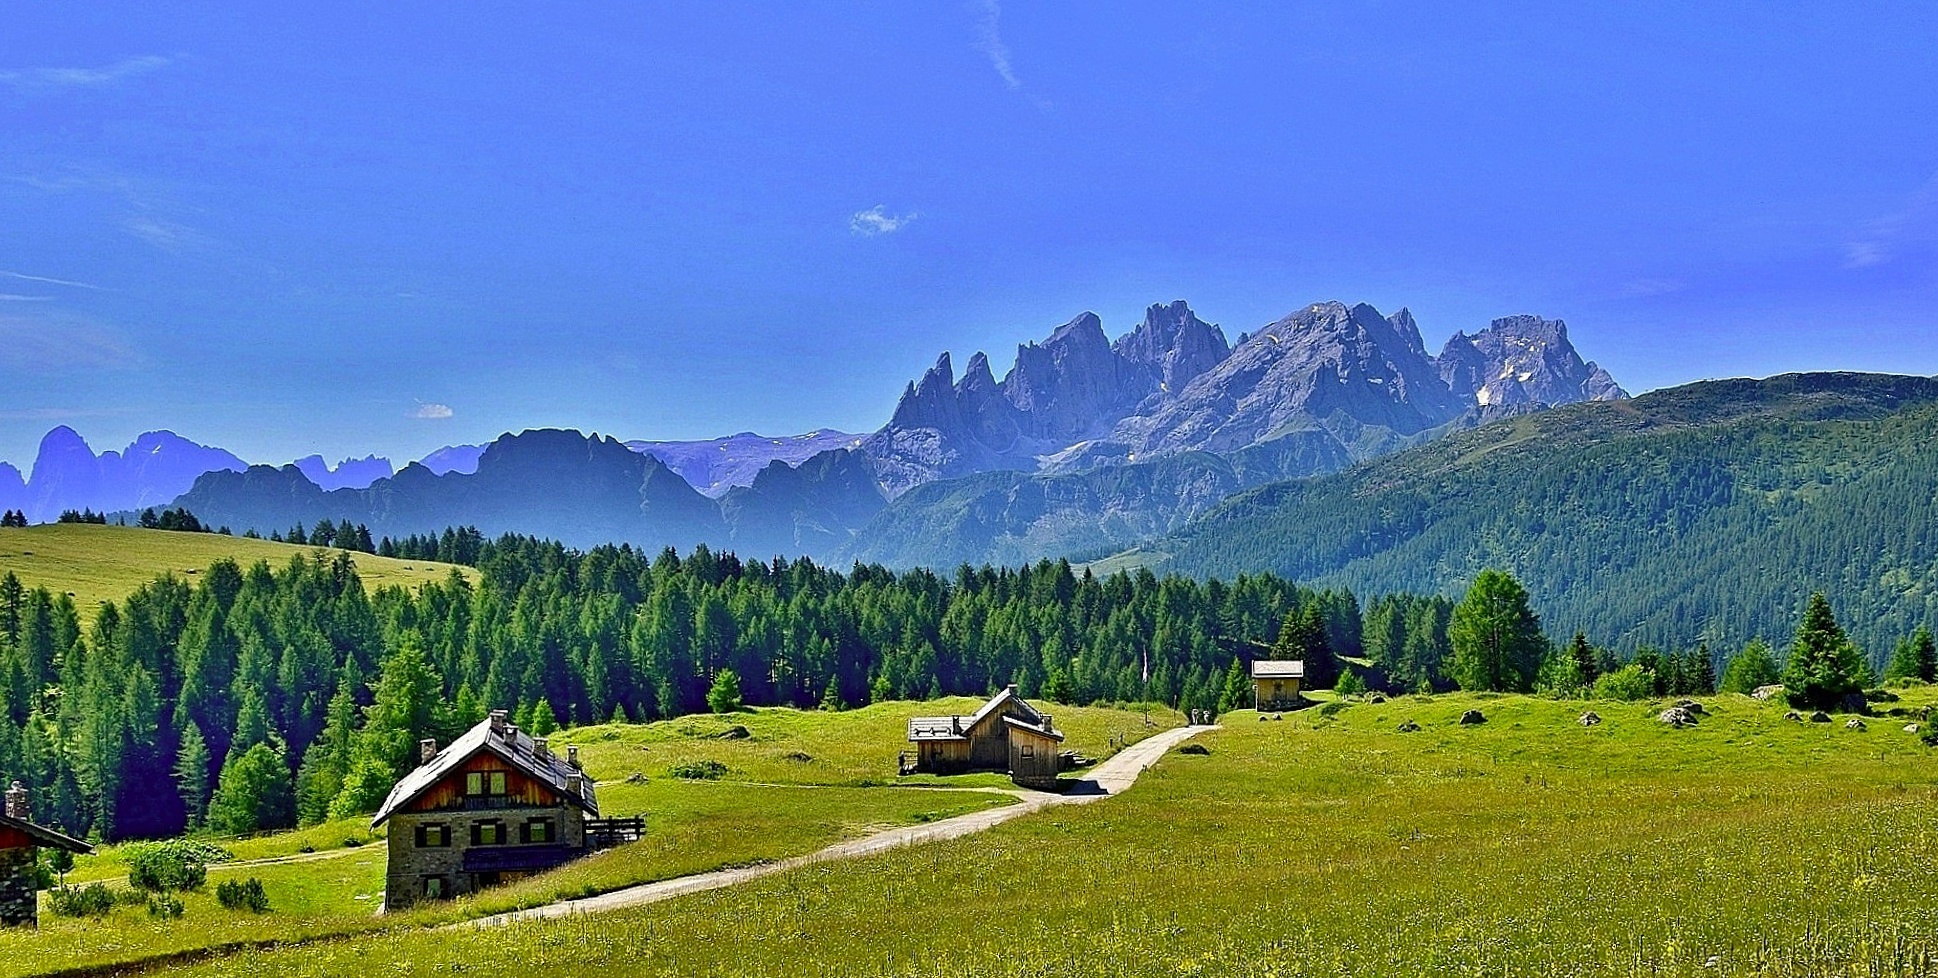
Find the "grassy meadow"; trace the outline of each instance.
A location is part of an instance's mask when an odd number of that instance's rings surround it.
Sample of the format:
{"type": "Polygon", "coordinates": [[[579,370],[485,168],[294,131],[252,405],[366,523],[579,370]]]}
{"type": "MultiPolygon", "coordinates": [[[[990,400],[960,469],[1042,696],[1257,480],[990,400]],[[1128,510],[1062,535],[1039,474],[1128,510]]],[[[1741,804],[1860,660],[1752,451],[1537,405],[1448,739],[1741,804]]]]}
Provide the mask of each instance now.
{"type": "MultiPolygon", "coordinates": [[[[316,552],[335,554],[335,550],[208,533],[192,533],[87,524],[49,524],[18,528],[0,528],[0,574],[12,572],[30,589],[44,586],[56,594],[70,593],[85,621],[102,601],[117,601],[166,572],[192,581],[218,559],[231,558],[245,568],[261,559],[280,569],[294,555],[316,552]]],[[[373,592],[392,585],[409,587],[446,578],[455,565],[416,560],[401,560],[354,552],[351,556],[366,589],[373,592]]],[[[462,567],[460,571],[475,579],[476,571],[462,567]]]]}
{"type": "MultiPolygon", "coordinates": [[[[387,929],[409,930],[605,892],[631,885],[800,855],[883,828],[933,821],[1015,802],[1008,794],[953,788],[1011,787],[1000,775],[896,778],[894,764],[910,714],[973,709],[981,701],[958,699],[929,703],[887,703],[838,714],[766,709],[637,725],[601,725],[555,733],[553,743],[582,745],[581,760],[598,784],[604,814],[646,816],[649,829],[642,840],[488,892],[380,917],[386,859],[384,836],[359,818],[223,844],[237,859],[210,867],[208,886],[184,897],[186,912],[180,919],[153,919],[143,905],[122,906],[104,919],[54,917],[43,904],[40,932],[0,932],[0,978],[138,962],[171,954],[270,942],[289,943],[387,929]],[[260,878],[273,906],[266,915],[222,909],[212,894],[221,880],[260,878]],[[673,765],[718,760],[728,769],[719,780],[684,780],[665,773],[673,765]],[[721,738],[732,727],[743,727],[747,737],[721,738]]],[[[1133,741],[1182,721],[1174,711],[1153,709],[1148,728],[1143,713],[1100,709],[1065,709],[1057,715],[1072,748],[1102,757],[1113,735],[1133,741]]],[[[104,881],[125,890],[124,847],[109,847],[80,860],[68,879],[74,883],[104,881]]]]}
{"type": "MultiPolygon", "coordinates": [[[[1558,702],[1532,698],[1458,694],[1319,707],[1273,721],[1238,712],[1199,739],[1209,756],[1172,754],[1126,795],[1089,806],[1047,811],[975,836],[842,863],[818,864],[737,887],[623,912],[479,932],[397,933],[226,957],[190,969],[201,976],[500,973],[541,968],[557,975],[1914,975],[1938,973],[1938,762],[1898,718],[1871,717],[1866,730],[1785,720],[1782,705],[1729,695],[1704,699],[1712,714],[1694,728],[1675,730],[1654,720],[1663,704],[1558,702]],[[1460,727],[1460,713],[1478,708],[1489,722],[1460,727]],[[1583,727],[1576,718],[1592,708],[1605,722],[1583,727]]],[[[1938,691],[1913,688],[1895,708],[1929,705],[1938,691]]]]}

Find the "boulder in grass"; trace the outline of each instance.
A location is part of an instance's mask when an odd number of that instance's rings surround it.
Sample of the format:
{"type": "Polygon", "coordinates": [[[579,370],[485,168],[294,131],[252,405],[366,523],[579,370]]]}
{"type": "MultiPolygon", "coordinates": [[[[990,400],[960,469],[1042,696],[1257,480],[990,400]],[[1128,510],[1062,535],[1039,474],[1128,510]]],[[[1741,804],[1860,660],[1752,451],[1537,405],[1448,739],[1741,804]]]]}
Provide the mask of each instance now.
{"type": "Polygon", "coordinates": [[[1464,712],[1460,717],[1458,723],[1461,725],[1476,725],[1483,724],[1487,721],[1484,715],[1480,710],[1475,709],[1471,709],[1464,712]]]}
{"type": "Polygon", "coordinates": [[[1819,710],[1812,713],[1809,717],[1809,721],[1813,723],[1827,723],[1831,722],[1831,717],[1823,711],[1819,710]]]}
{"type": "Polygon", "coordinates": [[[1801,722],[1805,719],[1799,711],[1791,710],[1784,713],[1784,719],[1788,721],[1801,722]]]}
{"type": "Polygon", "coordinates": [[[1657,717],[1658,721],[1675,729],[1680,729],[1697,725],[1697,719],[1692,713],[1678,706],[1664,710],[1657,717]]]}
{"type": "Polygon", "coordinates": [[[1853,717],[1846,722],[1845,728],[1851,730],[1862,731],[1868,728],[1865,723],[1861,718],[1853,717]]]}
{"type": "Polygon", "coordinates": [[[1418,732],[1422,729],[1420,725],[1412,719],[1408,719],[1400,724],[1397,728],[1397,732],[1404,733],[1418,732]]]}
{"type": "Polygon", "coordinates": [[[1596,713],[1592,711],[1588,711],[1583,713],[1578,719],[1578,723],[1584,727],[1590,727],[1598,725],[1603,722],[1601,717],[1596,713]]]}
{"type": "Polygon", "coordinates": [[[1681,699],[1674,706],[1694,716],[1707,716],[1707,712],[1701,703],[1690,699],[1681,699]]]}
{"type": "Polygon", "coordinates": [[[1208,756],[1211,752],[1208,747],[1202,744],[1192,743],[1183,746],[1178,749],[1178,753],[1186,755],[1201,756],[1208,756]]]}
{"type": "Polygon", "coordinates": [[[1781,685],[1764,685],[1756,688],[1751,694],[1753,698],[1760,700],[1768,700],[1783,693],[1786,688],[1781,685]]]}
{"type": "Polygon", "coordinates": [[[730,740],[738,740],[751,739],[751,732],[743,725],[735,724],[715,735],[715,739],[730,740]]]}
{"type": "Polygon", "coordinates": [[[1910,734],[1916,734],[1919,732],[1920,728],[1919,724],[1914,723],[1906,725],[1903,729],[1903,731],[1910,734]]]}
{"type": "Polygon", "coordinates": [[[1839,702],[1836,712],[1858,714],[1866,714],[1870,712],[1869,701],[1863,692],[1852,692],[1845,695],[1839,702]]]}
{"type": "Polygon", "coordinates": [[[1387,698],[1383,695],[1378,693],[1374,693],[1369,698],[1368,702],[1374,704],[1381,704],[1386,702],[1387,698]]]}

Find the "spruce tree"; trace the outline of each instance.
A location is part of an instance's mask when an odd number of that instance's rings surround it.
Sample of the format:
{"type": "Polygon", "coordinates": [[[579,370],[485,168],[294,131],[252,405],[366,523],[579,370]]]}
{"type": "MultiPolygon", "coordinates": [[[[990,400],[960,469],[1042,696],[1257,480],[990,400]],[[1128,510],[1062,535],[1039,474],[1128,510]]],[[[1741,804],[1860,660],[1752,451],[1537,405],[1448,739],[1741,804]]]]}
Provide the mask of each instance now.
{"type": "Polygon", "coordinates": [[[211,757],[206,742],[197,726],[191,722],[183,733],[178,754],[173,769],[173,774],[186,816],[187,824],[190,829],[200,827],[206,815],[210,794],[211,757]]]}
{"type": "Polygon", "coordinates": [[[715,675],[707,695],[708,706],[715,714],[726,714],[740,709],[743,700],[738,675],[732,669],[721,669],[715,675]]]}
{"type": "Polygon", "coordinates": [[[1721,683],[1721,691],[1747,695],[1764,686],[1777,684],[1781,677],[1772,649],[1762,638],[1753,639],[1737,656],[1731,659],[1725,670],[1721,683]]]}
{"type": "Polygon", "coordinates": [[[1787,697],[1793,707],[1826,710],[1837,709],[1849,695],[1860,691],[1869,671],[1861,655],[1840,626],[1824,594],[1813,593],[1795,636],[1782,675],[1787,697]]]}
{"type": "Polygon", "coordinates": [[[1584,686],[1592,686],[1600,674],[1598,654],[1587,639],[1584,632],[1577,631],[1569,647],[1568,653],[1574,664],[1574,670],[1584,686]]]}
{"type": "Polygon", "coordinates": [[[281,754],[269,745],[260,743],[234,755],[225,765],[210,804],[207,818],[209,826],[218,833],[228,835],[245,835],[265,830],[292,827],[295,823],[294,793],[289,770],[281,754]]]}
{"type": "Polygon", "coordinates": [[[1884,680],[1907,679],[1929,682],[1938,681],[1938,646],[1928,628],[1921,626],[1914,634],[1898,643],[1884,673],[1884,680]]]}

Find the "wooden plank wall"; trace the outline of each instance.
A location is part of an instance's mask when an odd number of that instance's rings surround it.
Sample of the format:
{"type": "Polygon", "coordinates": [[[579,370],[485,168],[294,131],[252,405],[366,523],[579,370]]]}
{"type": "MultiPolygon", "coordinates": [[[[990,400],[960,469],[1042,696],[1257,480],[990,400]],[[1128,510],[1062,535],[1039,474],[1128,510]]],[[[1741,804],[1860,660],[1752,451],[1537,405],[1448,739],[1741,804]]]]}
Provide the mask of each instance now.
{"type": "Polygon", "coordinates": [[[463,808],[465,799],[466,774],[474,772],[485,773],[506,772],[507,791],[504,797],[506,806],[543,807],[559,804],[559,796],[547,785],[531,778],[493,754],[482,751],[423,794],[408,809],[414,812],[427,812],[463,808]]]}

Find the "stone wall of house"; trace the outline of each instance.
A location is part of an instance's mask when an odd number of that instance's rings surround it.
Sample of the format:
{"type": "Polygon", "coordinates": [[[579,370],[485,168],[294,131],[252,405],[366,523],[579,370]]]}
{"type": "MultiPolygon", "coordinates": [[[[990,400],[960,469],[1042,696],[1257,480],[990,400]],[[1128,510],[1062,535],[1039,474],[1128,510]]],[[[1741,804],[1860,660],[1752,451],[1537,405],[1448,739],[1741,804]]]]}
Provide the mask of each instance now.
{"type": "Polygon", "coordinates": [[[37,924],[37,850],[32,847],[0,849],[0,925],[8,926],[23,925],[31,926],[37,924]]]}
{"type": "Polygon", "coordinates": [[[471,876],[462,870],[465,852],[470,849],[471,828],[476,821],[497,820],[504,823],[507,841],[500,846],[520,846],[517,833],[525,819],[537,816],[553,817],[559,834],[553,844],[581,850],[585,849],[585,814],[573,805],[542,808],[514,808],[402,813],[391,817],[387,823],[388,838],[385,907],[395,911],[422,901],[425,876],[442,877],[446,898],[474,891],[471,876]],[[449,845],[441,847],[419,847],[416,843],[418,826],[428,823],[448,826],[449,845]]]}

